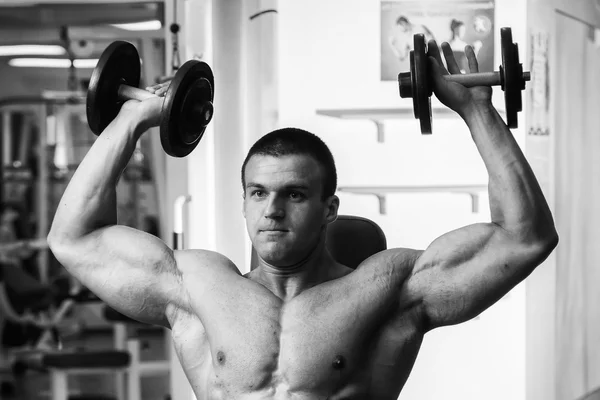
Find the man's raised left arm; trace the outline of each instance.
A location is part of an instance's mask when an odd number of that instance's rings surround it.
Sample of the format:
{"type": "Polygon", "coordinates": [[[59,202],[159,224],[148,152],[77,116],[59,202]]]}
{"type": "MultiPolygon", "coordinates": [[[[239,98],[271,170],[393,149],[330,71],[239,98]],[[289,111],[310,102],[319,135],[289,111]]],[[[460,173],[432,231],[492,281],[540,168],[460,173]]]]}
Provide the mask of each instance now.
{"type": "MultiPolygon", "coordinates": [[[[423,319],[423,329],[427,331],[436,327],[463,322],[474,317],[497,301],[532,272],[540,264],[546,259],[558,243],[558,236],[550,210],[532,170],[509,129],[491,103],[491,87],[467,88],[457,83],[445,81],[442,76],[448,73],[442,66],[440,53],[436,44],[431,41],[429,48],[436,96],[445,104],[456,111],[466,123],[489,174],[490,222],[470,225],[447,233],[432,242],[426,251],[415,253],[415,262],[407,278],[402,282],[401,295],[401,304],[412,304],[418,306],[423,319]]],[[[442,45],[450,73],[460,73],[448,44],[442,45]]],[[[466,51],[472,73],[477,71],[477,61],[471,47],[466,51]]]]}

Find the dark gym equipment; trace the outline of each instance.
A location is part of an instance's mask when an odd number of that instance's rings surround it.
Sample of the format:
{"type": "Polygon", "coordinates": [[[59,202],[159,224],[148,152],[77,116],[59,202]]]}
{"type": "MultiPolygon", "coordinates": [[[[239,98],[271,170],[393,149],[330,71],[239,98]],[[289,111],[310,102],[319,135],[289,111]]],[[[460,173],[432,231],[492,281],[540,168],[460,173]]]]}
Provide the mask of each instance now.
{"type": "MultiPolygon", "coordinates": [[[[519,125],[517,115],[522,109],[521,91],[525,89],[526,81],[530,81],[530,72],[523,72],[523,67],[519,61],[518,48],[517,44],[512,42],[511,28],[501,28],[501,40],[502,64],[497,72],[462,74],[451,74],[443,77],[448,80],[459,83],[467,87],[482,86],[501,86],[505,96],[507,122],[508,128],[515,128],[519,125]]],[[[405,98],[413,97],[414,116],[420,120],[422,134],[432,134],[431,103],[432,88],[430,84],[430,74],[425,36],[417,33],[414,37],[414,49],[410,53],[410,72],[403,72],[398,75],[400,97],[405,98]]]]}
{"type": "MultiPolygon", "coordinates": [[[[174,157],[185,157],[197,146],[213,116],[214,80],[212,70],[205,62],[190,60],[183,64],[178,70],[170,84],[163,101],[160,127],[161,143],[166,153],[174,157]]],[[[134,45],[124,41],[115,41],[108,46],[101,56],[97,65],[92,74],[87,93],[86,108],[88,123],[93,133],[99,135],[117,115],[123,103],[128,100],[133,99],[140,101],[158,96],[137,87],[140,83],[140,57],[134,45]]]]}

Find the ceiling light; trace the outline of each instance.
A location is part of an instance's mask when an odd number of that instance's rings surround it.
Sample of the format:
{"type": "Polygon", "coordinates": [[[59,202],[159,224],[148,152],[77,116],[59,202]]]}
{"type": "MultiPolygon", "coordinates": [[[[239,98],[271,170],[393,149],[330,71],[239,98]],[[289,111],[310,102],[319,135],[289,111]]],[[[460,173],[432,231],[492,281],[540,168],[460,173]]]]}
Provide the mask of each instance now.
{"type": "MultiPolygon", "coordinates": [[[[14,58],[8,61],[9,66],[18,67],[31,67],[54,68],[69,68],[71,64],[70,60],[66,59],[40,58],[14,58]]],[[[77,68],[94,68],[99,60],[97,59],[75,59],[73,65],[77,68]]]]}
{"type": "Polygon", "coordinates": [[[85,69],[85,68],[92,69],[96,66],[99,60],[97,59],[75,59],[74,61],[74,65],[76,68],[80,68],[85,69]]]}
{"type": "Polygon", "coordinates": [[[158,30],[162,28],[162,23],[158,20],[149,20],[151,21],[146,21],[134,23],[116,24],[110,24],[113,26],[122,29],[132,31],[141,31],[158,30]]]}
{"type": "Polygon", "coordinates": [[[66,54],[66,50],[62,46],[56,45],[4,45],[0,47],[0,56],[30,55],[44,55],[51,56],[62,55],[66,54]]]}

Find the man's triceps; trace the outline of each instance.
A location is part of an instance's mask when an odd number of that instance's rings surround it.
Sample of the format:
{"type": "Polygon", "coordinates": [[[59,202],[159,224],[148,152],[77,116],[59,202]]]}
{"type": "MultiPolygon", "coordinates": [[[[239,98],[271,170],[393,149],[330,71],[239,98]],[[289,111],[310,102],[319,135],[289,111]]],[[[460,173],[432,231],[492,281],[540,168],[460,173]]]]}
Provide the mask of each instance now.
{"type": "Polygon", "coordinates": [[[539,262],[534,259],[532,253],[519,243],[515,241],[500,228],[490,223],[471,225],[448,233],[435,240],[420,257],[415,264],[414,270],[407,282],[407,290],[412,296],[422,300],[423,317],[427,320],[428,330],[441,326],[457,324],[473,318],[492,305],[526,277],[539,262]]]}
{"type": "Polygon", "coordinates": [[[181,289],[179,273],[172,251],[160,240],[140,231],[118,225],[101,229],[70,244],[71,250],[56,251],[55,255],[65,266],[67,270],[107,304],[121,313],[141,322],[165,326],[166,320],[165,314],[168,304],[179,302],[181,289]]]}

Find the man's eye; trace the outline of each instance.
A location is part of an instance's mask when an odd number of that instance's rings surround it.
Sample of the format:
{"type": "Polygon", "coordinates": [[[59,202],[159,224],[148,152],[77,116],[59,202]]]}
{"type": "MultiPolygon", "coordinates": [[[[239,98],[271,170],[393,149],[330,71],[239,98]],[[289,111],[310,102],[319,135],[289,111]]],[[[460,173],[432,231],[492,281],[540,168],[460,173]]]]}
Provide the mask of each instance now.
{"type": "Polygon", "coordinates": [[[257,197],[262,197],[264,196],[264,192],[260,190],[256,190],[252,192],[252,196],[257,197]]]}
{"type": "Polygon", "coordinates": [[[297,192],[290,192],[289,195],[291,199],[300,199],[304,196],[301,193],[297,192]]]}

